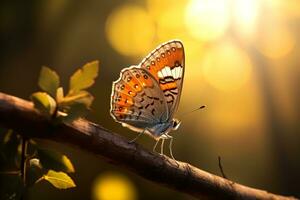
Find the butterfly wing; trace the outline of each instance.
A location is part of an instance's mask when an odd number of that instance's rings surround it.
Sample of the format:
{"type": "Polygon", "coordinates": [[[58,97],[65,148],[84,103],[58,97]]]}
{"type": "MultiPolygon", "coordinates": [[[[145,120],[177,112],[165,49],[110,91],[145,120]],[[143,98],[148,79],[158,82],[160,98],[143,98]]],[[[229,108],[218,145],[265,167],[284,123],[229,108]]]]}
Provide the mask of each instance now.
{"type": "Polygon", "coordinates": [[[119,79],[113,83],[113,89],[111,99],[111,114],[116,121],[122,123],[122,125],[130,128],[135,131],[140,131],[146,128],[151,128],[161,121],[166,119],[168,115],[168,111],[164,96],[161,90],[159,85],[156,81],[148,72],[141,68],[137,66],[131,66],[133,67],[126,68],[121,71],[119,79]]]}
{"type": "Polygon", "coordinates": [[[145,69],[148,73],[152,75],[159,85],[160,88],[163,93],[165,101],[167,105],[169,115],[168,120],[172,119],[174,114],[177,110],[180,99],[182,88],[184,75],[185,63],[185,58],[183,44],[177,40],[173,40],[165,43],[161,45],[153,51],[141,62],[139,66],[143,69],[145,69]]]}

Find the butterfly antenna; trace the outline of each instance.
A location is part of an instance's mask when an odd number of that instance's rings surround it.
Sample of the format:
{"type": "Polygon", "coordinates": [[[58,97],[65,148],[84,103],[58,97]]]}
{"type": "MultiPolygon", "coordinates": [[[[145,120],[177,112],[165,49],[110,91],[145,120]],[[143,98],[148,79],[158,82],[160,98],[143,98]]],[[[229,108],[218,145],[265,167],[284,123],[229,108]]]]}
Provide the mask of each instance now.
{"type": "Polygon", "coordinates": [[[203,105],[191,111],[181,114],[180,116],[185,116],[186,115],[194,112],[202,109],[206,107],[207,106],[203,105]]]}

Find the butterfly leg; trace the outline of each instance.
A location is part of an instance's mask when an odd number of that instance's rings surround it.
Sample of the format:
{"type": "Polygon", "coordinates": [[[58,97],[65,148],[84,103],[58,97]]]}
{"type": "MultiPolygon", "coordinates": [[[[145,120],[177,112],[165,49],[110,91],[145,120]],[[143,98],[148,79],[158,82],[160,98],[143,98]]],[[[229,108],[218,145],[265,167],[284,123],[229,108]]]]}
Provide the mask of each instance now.
{"type": "Polygon", "coordinates": [[[161,151],[160,154],[163,155],[164,155],[163,150],[164,152],[164,146],[163,148],[165,139],[162,139],[161,147],[161,151]]]}
{"type": "Polygon", "coordinates": [[[170,136],[170,140],[169,147],[170,154],[172,158],[172,159],[176,160],[173,155],[172,149],[173,141],[173,137],[170,136]]]}
{"type": "Polygon", "coordinates": [[[155,150],[157,146],[158,142],[159,144],[160,139],[159,139],[157,140],[156,141],[156,142],[154,146],[152,151],[155,152],[157,151],[155,150]]]}
{"type": "Polygon", "coordinates": [[[135,142],[141,135],[145,133],[146,129],[143,130],[143,131],[138,134],[135,138],[129,141],[130,144],[135,142]]]}

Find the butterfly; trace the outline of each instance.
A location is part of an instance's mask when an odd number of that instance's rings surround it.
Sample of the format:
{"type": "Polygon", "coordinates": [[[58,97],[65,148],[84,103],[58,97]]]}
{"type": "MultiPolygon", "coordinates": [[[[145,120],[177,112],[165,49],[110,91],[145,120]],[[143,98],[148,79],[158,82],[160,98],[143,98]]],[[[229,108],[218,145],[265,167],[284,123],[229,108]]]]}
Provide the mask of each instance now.
{"type": "Polygon", "coordinates": [[[172,146],[173,137],[169,135],[170,131],[177,130],[181,122],[173,116],[176,112],[179,104],[183,83],[185,64],[185,59],[184,48],[182,42],[178,40],[173,40],[162,44],[152,51],[149,55],[145,57],[139,65],[135,65],[125,68],[121,71],[119,79],[113,82],[111,100],[111,106],[110,113],[115,121],[132,130],[140,133],[132,142],[136,140],[141,134],[147,134],[155,139],[156,143],[153,149],[155,151],[158,142],[162,139],[161,150],[161,154],[163,154],[164,139],[170,139],[170,153],[173,159],[172,146]]]}

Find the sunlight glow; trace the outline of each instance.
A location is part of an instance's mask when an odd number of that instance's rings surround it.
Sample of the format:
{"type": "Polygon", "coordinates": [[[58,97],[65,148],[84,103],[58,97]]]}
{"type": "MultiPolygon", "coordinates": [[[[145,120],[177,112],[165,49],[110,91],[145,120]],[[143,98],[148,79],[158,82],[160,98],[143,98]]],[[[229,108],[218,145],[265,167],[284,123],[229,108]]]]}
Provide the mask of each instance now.
{"type": "Polygon", "coordinates": [[[127,5],[116,9],[108,18],[106,24],[106,33],[108,40],[114,48],[116,50],[120,53],[127,56],[141,56],[147,54],[152,47],[153,42],[154,38],[155,30],[154,24],[152,19],[149,15],[143,8],[136,6],[131,5],[127,5]]]}
{"type": "Polygon", "coordinates": [[[111,173],[106,173],[106,174],[99,176],[96,180],[94,184],[93,190],[93,194],[94,200],[135,200],[136,198],[136,193],[134,185],[124,176],[119,174],[111,173]]]}
{"type": "Polygon", "coordinates": [[[184,14],[183,10],[185,9],[188,0],[177,1],[175,4],[173,0],[147,0],[147,10],[153,18],[155,22],[156,28],[156,37],[157,43],[161,43],[169,40],[177,38],[177,39],[184,40],[184,38],[189,37],[185,27],[184,14]]]}
{"type": "Polygon", "coordinates": [[[232,91],[229,93],[210,93],[211,97],[209,102],[213,105],[209,107],[210,111],[206,113],[205,119],[199,117],[199,129],[203,123],[207,124],[214,133],[218,138],[227,139],[232,138],[227,136],[237,134],[240,136],[243,134],[249,135],[244,131],[240,130],[252,130],[252,136],[255,137],[258,135],[263,128],[265,123],[264,114],[264,108],[257,84],[252,82],[248,82],[243,88],[243,89],[232,91]]]}
{"type": "Polygon", "coordinates": [[[233,18],[235,25],[235,30],[243,37],[249,38],[252,37],[255,32],[257,28],[257,22],[260,6],[260,2],[257,0],[235,0],[234,3],[234,14],[233,18]]]}
{"type": "Polygon", "coordinates": [[[283,16],[281,17],[290,18],[299,18],[300,16],[300,1],[298,0],[264,0],[267,1],[268,5],[271,8],[269,9],[275,10],[281,14],[283,16]]]}
{"type": "Polygon", "coordinates": [[[260,52],[264,55],[270,58],[275,59],[281,58],[287,55],[292,51],[295,46],[295,39],[290,31],[285,27],[278,24],[279,25],[271,25],[267,27],[265,27],[264,34],[261,35],[257,43],[256,44],[260,52]]]}
{"type": "Polygon", "coordinates": [[[204,58],[203,63],[203,74],[206,80],[214,87],[223,91],[229,91],[238,89],[244,85],[249,79],[251,74],[252,66],[250,59],[247,54],[230,42],[225,42],[210,50],[204,58]]]}
{"type": "Polygon", "coordinates": [[[192,36],[198,39],[206,41],[213,40],[218,38],[224,34],[229,24],[229,19],[228,0],[191,0],[186,9],[185,14],[186,12],[185,21],[188,30],[192,36]]]}

